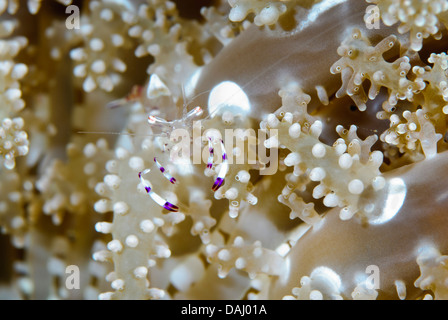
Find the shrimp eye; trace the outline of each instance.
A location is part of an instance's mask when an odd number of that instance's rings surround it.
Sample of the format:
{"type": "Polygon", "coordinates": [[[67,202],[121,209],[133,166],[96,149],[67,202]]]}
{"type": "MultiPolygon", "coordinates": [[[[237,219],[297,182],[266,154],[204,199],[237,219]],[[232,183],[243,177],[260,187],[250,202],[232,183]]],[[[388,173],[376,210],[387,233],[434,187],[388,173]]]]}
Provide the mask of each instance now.
{"type": "Polygon", "coordinates": [[[150,115],[149,117],[148,115],[148,122],[151,124],[155,124],[156,122],[156,118],[155,117],[150,115]]]}

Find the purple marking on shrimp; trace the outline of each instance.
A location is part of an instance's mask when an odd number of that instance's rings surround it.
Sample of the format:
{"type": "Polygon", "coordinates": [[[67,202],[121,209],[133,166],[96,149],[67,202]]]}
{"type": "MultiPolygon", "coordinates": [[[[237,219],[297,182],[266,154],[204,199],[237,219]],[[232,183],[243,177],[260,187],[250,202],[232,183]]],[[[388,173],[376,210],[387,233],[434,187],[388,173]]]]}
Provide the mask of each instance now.
{"type": "Polygon", "coordinates": [[[223,179],[219,177],[215,180],[215,181],[212,187],[212,188],[213,191],[217,191],[223,184],[224,183],[224,179],[223,179]]]}
{"type": "Polygon", "coordinates": [[[165,170],[163,166],[157,161],[156,157],[154,157],[154,160],[162,173],[164,173],[165,170]]]}
{"type": "Polygon", "coordinates": [[[223,153],[222,158],[224,160],[228,159],[227,158],[226,153],[223,153]]]}
{"type": "Polygon", "coordinates": [[[211,148],[212,140],[209,136],[208,140],[209,138],[209,156],[207,164],[207,168],[210,169],[212,169],[213,165],[214,149],[212,146],[211,148]]]}
{"type": "Polygon", "coordinates": [[[179,208],[175,205],[170,203],[171,202],[166,202],[163,206],[165,209],[173,212],[177,212],[179,208]]]}
{"type": "MultiPolygon", "coordinates": [[[[150,168],[138,173],[138,175],[146,191],[149,195],[157,204],[161,206],[165,209],[173,212],[177,212],[179,209],[179,207],[167,201],[154,192],[147,182],[142,178],[142,174],[146,174],[146,173],[150,172],[150,168]]],[[[169,182],[173,183],[176,181],[173,177],[171,177],[169,182]]]]}
{"type": "Polygon", "coordinates": [[[173,184],[175,184],[177,180],[169,174],[163,166],[157,161],[156,157],[154,157],[154,160],[159,169],[165,177],[167,179],[173,184]]]}

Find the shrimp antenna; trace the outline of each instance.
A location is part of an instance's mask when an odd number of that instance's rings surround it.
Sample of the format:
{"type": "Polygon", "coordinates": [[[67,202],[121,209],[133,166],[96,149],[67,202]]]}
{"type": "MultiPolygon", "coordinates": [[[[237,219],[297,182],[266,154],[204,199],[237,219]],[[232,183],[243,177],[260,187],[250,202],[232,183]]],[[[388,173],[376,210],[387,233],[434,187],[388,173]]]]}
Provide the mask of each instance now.
{"type": "Polygon", "coordinates": [[[186,99],[185,88],[183,84],[181,86],[181,90],[182,94],[183,104],[182,116],[184,119],[186,114],[187,108],[186,99]]]}
{"type": "Polygon", "coordinates": [[[117,132],[99,131],[79,131],[75,133],[84,134],[98,134],[117,135],[136,136],[136,137],[155,136],[159,136],[163,134],[164,133],[154,134],[137,134],[133,133],[117,132]]]}
{"type": "Polygon", "coordinates": [[[123,106],[127,104],[133,103],[138,100],[140,96],[143,89],[143,87],[139,85],[134,85],[131,90],[131,91],[127,96],[111,101],[106,104],[106,108],[113,109],[123,106]]]}
{"type": "Polygon", "coordinates": [[[211,90],[207,90],[202,92],[201,92],[197,94],[190,99],[189,98],[189,102],[184,104],[185,111],[187,109],[190,104],[191,104],[193,100],[199,97],[204,94],[211,92],[211,90]]]}

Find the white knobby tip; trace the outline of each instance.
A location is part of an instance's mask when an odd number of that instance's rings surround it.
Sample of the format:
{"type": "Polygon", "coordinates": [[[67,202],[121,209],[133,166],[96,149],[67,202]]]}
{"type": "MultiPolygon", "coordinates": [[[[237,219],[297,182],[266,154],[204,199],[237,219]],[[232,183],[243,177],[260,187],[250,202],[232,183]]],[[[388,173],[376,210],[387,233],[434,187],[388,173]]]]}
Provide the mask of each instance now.
{"type": "MultiPolygon", "coordinates": [[[[412,122],[408,124],[408,128],[410,131],[414,131],[417,130],[417,124],[413,122],[412,122]]],[[[448,112],[448,105],[443,108],[443,111],[446,115],[448,112]],[[446,111],[445,109],[446,107],[446,111]]]]}
{"type": "Polygon", "coordinates": [[[109,22],[113,20],[114,14],[112,10],[108,8],[107,8],[100,10],[100,18],[104,20],[109,22]]]}
{"type": "Polygon", "coordinates": [[[110,174],[109,174],[104,177],[104,181],[106,185],[110,188],[115,190],[116,188],[117,190],[120,185],[121,181],[121,179],[118,175],[110,174]]]}
{"type": "Polygon", "coordinates": [[[219,251],[217,256],[218,258],[219,259],[223,261],[229,261],[231,257],[230,253],[228,249],[223,249],[219,251]]]}
{"type": "Polygon", "coordinates": [[[144,167],[144,162],[142,158],[137,156],[136,156],[129,158],[128,164],[131,169],[136,172],[140,172],[143,171],[144,167]]]}
{"type": "Polygon", "coordinates": [[[321,292],[318,290],[313,290],[311,291],[309,296],[310,300],[323,300],[323,296],[321,292]]]}
{"type": "Polygon", "coordinates": [[[158,300],[161,299],[165,296],[165,291],[157,288],[149,288],[148,291],[149,298],[152,299],[158,300]]]}
{"type": "Polygon", "coordinates": [[[113,208],[114,215],[115,214],[120,215],[124,215],[128,213],[129,211],[129,207],[125,202],[121,201],[114,203],[113,208]]]}
{"type": "Polygon", "coordinates": [[[225,197],[230,200],[233,200],[237,198],[238,196],[238,191],[237,189],[233,187],[233,188],[228,189],[225,193],[225,197]]]}
{"type": "Polygon", "coordinates": [[[352,166],[353,162],[353,159],[350,154],[346,153],[343,153],[339,158],[338,162],[339,166],[343,169],[348,169],[352,166]]]}
{"type": "Polygon", "coordinates": [[[242,247],[244,244],[244,240],[241,236],[237,236],[233,241],[233,245],[236,247],[242,247]]]}
{"type": "Polygon", "coordinates": [[[147,48],[148,53],[149,53],[154,56],[158,56],[161,52],[161,46],[158,44],[153,43],[155,44],[150,44],[147,48]]]}
{"type": "Polygon", "coordinates": [[[3,94],[5,98],[9,101],[13,101],[18,99],[21,97],[22,93],[23,92],[19,89],[15,88],[8,88],[3,94]]]}
{"type": "Polygon", "coordinates": [[[94,206],[94,210],[99,213],[105,213],[109,211],[110,211],[110,201],[106,199],[101,199],[96,202],[95,202],[94,206]]]}
{"type": "Polygon", "coordinates": [[[372,186],[376,192],[384,188],[386,184],[386,182],[385,178],[381,176],[378,176],[372,179],[372,186]]]}
{"type": "Polygon", "coordinates": [[[373,162],[375,165],[380,166],[383,162],[383,153],[381,151],[375,150],[377,151],[373,151],[370,155],[369,160],[373,162]]]}
{"type": "Polygon", "coordinates": [[[313,146],[312,151],[312,155],[316,158],[322,158],[324,157],[326,153],[326,149],[324,145],[321,143],[317,143],[313,146]]]}
{"type": "MultiPolygon", "coordinates": [[[[25,123],[24,119],[20,117],[17,117],[12,119],[12,124],[16,130],[19,130],[23,128],[25,123]]],[[[23,134],[25,134],[24,132],[23,134]]],[[[26,136],[25,137],[26,139],[26,136]]]]}
{"type": "Polygon", "coordinates": [[[337,154],[338,155],[340,156],[341,155],[347,150],[347,146],[343,138],[338,138],[334,144],[333,147],[334,147],[337,154]]]}
{"type": "Polygon", "coordinates": [[[406,297],[406,286],[404,281],[400,280],[396,280],[394,283],[396,287],[397,293],[400,299],[400,300],[404,300],[406,297]]]}
{"type": "Polygon", "coordinates": [[[252,205],[253,205],[257,204],[258,200],[258,198],[252,194],[250,193],[249,193],[246,198],[247,202],[252,205]]]}
{"type": "Polygon", "coordinates": [[[332,193],[328,193],[325,197],[323,201],[324,205],[328,207],[334,207],[338,206],[339,202],[339,198],[336,194],[332,193]]]}
{"type": "Polygon", "coordinates": [[[97,170],[96,167],[96,163],[92,161],[93,162],[88,162],[84,165],[83,170],[84,173],[89,176],[94,174],[97,170]]]}
{"type": "Polygon", "coordinates": [[[117,279],[118,279],[118,277],[117,272],[113,271],[110,272],[105,275],[105,279],[107,282],[111,282],[117,279]]]}
{"type": "Polygon", "coordinates": [[[257,26],[268,25],[270,25],[275,24],[281,14],[286,11],[286,6],[282,4],[278,7],[274,5],[271,4],[263,8],[259,14],[255,17],[254,22],[257,26]]]}
{"type": "MultiPolygon", "coordinates": [[[[444,114],[448,114],[448,105],[445,105],[442,109],[442,111],[444,114]]],[[[410,127],[411,130],[416,130],[416,127],[415,122],[414,124],[413,122],[414,126],[415,129],[411,129],[410,127]]]]}
{"type": "Polygon", "coordinates": [[[157,245],[155,248],[155,255],[159,258],[164,258],[166,259],[170,257],[171,256],[171,252],[169,248],[162,245],[157,245]]]}
{"type": "Polygon", "coordinates": [[[235,268],[240,269],[242,269],[246,267],[246,263],[247,264],[245,259],[241,257],[240,257],[236,259],[235,264],[235,268]]]}
{"type": "Polygon", "coordinates": [[[232,112],[226,111],[224,113],[223,111],[222,117],[222,121],[226,124],[232,124],[234,121],[234,114],[232,112]]]}
{"type": "Polygon", "coordinates": [[[295,152],[291,152],[293,153],[288,154],[286,158],[284,160],[284,164],[289,167],[292,166],[294,166],[300,163],[301,159],[299,154],[295,152]]]}
{"type": "Polygon", "coordinates": [[[84,147],[83,151],[84,155],[88,158],[91,158],[95,155],[97,151],[97,147],[93,143],[89,143],[84,147]]]}
{"type": "Polygon", "coordinates": [[[118,173],[117,170],[118,165],[117,161],[113,159],[114,160],[108,160],[106,163],[105,167],[107,172],[112,173],[118,173]]]}
{"type": "Polygon", "coordinates": [[[193,235],[197,235],[198,234],[203,230],[204,230],[204,226],[205,227],[203,222],[201,221],[197,221],[199,222],[194,223],[193,227],[191,229],[193,235]]]}
{"type": "Polygon", "coordinates": [[[28,68],[25,64],[21,63],[19,63],[15,65],[12,70],[11,75],[12,78],[18,80],[22,79],[27,73],[28,72],[28,68]]]}
{"type": "Polygon", "coordinates": [[[375,208],[375,204],[371,203],[367,204],[366,204],[363,209],[365,213],[372,213],[375,208]]]}
{"type": "Polygon", "coordinates": [[[205,250],[206,256],[210,256],[215,255],[218,250],[219,250],[217,246],[212,244],[208,244],[207,246],[206,244],[205,250]]]}
{"type": "Polygon", "coordinates": [[[275,128],[279,125],[280,121],[278,119],[275,114],[269,114],[267,117],[267,123],[270,128],[275,128]]]}
{"type": "Polygon", "coordinates": [[[123,247],[122,243],[118,240],[115,239],[115,240],[110,241],[107,245],[107,247],[111,252],[118,253],[122,251],[123,247]]]}
{"type": "Polygon", "coordinates": [[[292,124],[293,120],[293,114],[289,112],[285,113],[285,114],[282,120],[289,123],[290,124],[292,124]]]}
{"type": "Polygon", "coordinates": [[[165,221],[161,218],[156,217],[152,220],[154,224],[154,225],[158,227],[162,227],[165,223],[165,221]]]}
{"type": "Polygon", "coordinates": [[[109,261],[111,259],[111,255],[112,255],[110,251],[104,250],[103,250],[93,253],[92,257],[94,261],[105,262],[109,261]]]}
{"type": "Polygon", "coordinates": [[[230,11],[229,16],[229,20],[233,22],[241,22],[246,16],[245,11],[240,8],[240,7],[235,5],[230,11]]]}
{"type": "Polygon", "coordinates": [[[89,43],[90,48],[94,51],[100,51],[104,49],[104,41],[99,38],[93,38],[89,43]]]}
{"type": "Polygon", "coordinates": [[[104,73],[106,70],[106,65],[104,61],[100,59],[93,61],[91,65],[90,64],[90,69],[95,73],[100,74],[104,73]]]}
{"type": "Polygon", "coordinates": [[[295,139],[299,137],[301,132],[301,125],[298,123],[293,123],[289,128],[288,132],[290,137],[295,139]]]}
{"type": "Polygon", "coordinates": [[[252,252],[253,256],[257,258],[261,257],[263,253],[263,249],[262,248],[257,246],[252,252]]]}
{"type": "Polygon", "coordinates": [[[348,220],[352,218],[355,213],[355,212],[348,207],[345,207],[340,210],[339,216],[341,220],[348,220]]]}
{"type": "Polygon", "coordinates": [[[313,190],[313,191],[312,195],[314,199],[319,199],[326,195],[327,191],[327,187],[325,185],[321,184],[318,184],[313,190]]]}
{"type": "Polygon", "coordinates": [[[148,273],[148,268],[144,266],[140,266],[140,267],[135,268],[133,274],[134,272],[134,276],[138,279],[142,279],[146,277],[148,273]]]}
{"type": "Polygon", "coordinates": [[[148,220],[142,220],[140,223],[140,228],[144,233],[148,233],[152,232],[155,228],[155,227],[154,223],[150,220],[146,219],[148,220]]]}
{"type": "Polygon", "coordinates": [[[135,56],[139,58],[140,58],[148,54],[146,47],[142,44],[138,46],[137,47],[134,52],[135,56]]]}
{"type": "Polygon", "coordinates": [[[139,242],[138,237],[134,235],[130,235],[126,237],[125,242],[128,247],[134,248],[138,246],[139,242]]]}
{"type": "Polygon", "coordinates": [[[238,179],[241,183],[248,183],[250,179],[250,175],[248,171],[244,170],[240,170],[237,175],[238,179]]]}
{"type": "Polygon", "coordinates": [[[82,88],[83,88],[85,92],[91,92],[96,89],[96,83],[91,76],[88,76],[84,81],[82,84],[82,88]]]}
{"type": "Polygon", "coordinates": [[[69,54],[71,59],[75,61],[81,61],[85,59],[86,59],[87,55],[84,49],[80,48],[74,48],[76,49],[72,49],[69,54]]]}
{"type": "Polygon", "coordinates": [[[110,38],[111,39],[111,43],[116,47],[120,47],[124,44],[125,40],[123,36],[119,34],[115,33],[116,34],[112,34],[110,38]]]}
{"type": "Polygon", "coordinates": [[[313,122],[311,126],[309,131],[312,136],[318,138],[322,132],[323,128],[323,123],[319,120],[315,120],[317,121],[313,122]]]}
{"type": "Polygon", "coordinates": [[[107,234],[111,233],[113,224],[108,222],[99,222],[95,224],[95,229],[97,232],[107,234]]]}
{"type": "Polygon", "coordinates": [[[328,94],[326,90],[323,86],[318,85],[318,86],[315,87],[317,94],[318,97],[322,104],[327,105],[329,104],[329,99],[328,94]]]}
{"type": "Polygon", "coordinates": [[[278,137],[276,136],[274,136],[264,141],[264,146],[267,148],[277,148],[279,145],[278,137]]]}
{"type": "MultiPolygon", "coordinates": [[[[229,208],[229,217],[233,219],[236,219],[238,217],[239,213],[239,208],[238,206],[230,205],[229,208]]],[[[233,201],[231,202],[235,202],[237,201],[233,201]]]]}
{"type": "Polygon", "coordinates": [[[348,191],[353,194],[356,195],[357,195],[361,194],[364,190],[364,185],[362,181],[358,179],[354,179],[350,181],[348,185],[348,191]]]}
{"type": "Polygon", "coordinates": [[[98,295],[98,299],[101,300],[112,300],[114,293],[112,292],[104,292],[106,293],[101,293],[98,295]]]}
{"type": "Polygon", "coordinates": [[[25,226],[26,224],[25,219],[23,217],[17,216],[19,217],[14,217],[11,221],[11,228],[16,230],[21,228],[25,226]]]}
{"type": "Polygon", "coordinates": [[[123,279],[118,279],[114,280],[111,284],[111,287],[116,290],[119,291],[125,290],[124,289],[125,283],[123,279]]]}
{"type": "Polygon", "coordinates": [[[115,149],[115,153],[116,157],[120,160],[122,160],[126,159],[129,155],[129,151],[122,147],[119,147],[115,149]]]}
{"type": "Polygon", "coordinates": [[[320,181],[324,179],[326,175],[326,173],[324,169],[320,167],[317,167],[312,169],[309,175],[310,180],[315,181],[320,181]]]}

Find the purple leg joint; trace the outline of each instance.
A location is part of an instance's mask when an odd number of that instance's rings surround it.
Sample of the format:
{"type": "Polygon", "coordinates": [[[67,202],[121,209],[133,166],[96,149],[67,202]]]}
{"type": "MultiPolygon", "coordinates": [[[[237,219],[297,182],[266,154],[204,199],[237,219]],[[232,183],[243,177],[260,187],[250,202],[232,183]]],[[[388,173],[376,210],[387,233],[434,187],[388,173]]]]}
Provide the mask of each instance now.
{"type": "Polygon", "coordinates": [[[171,204],[170,202],[166,202],[163,207],[167,210],[174,212],[177,212],[179,208],[175,205],[171,204]]]}
{"type": "Polygon", "coordinates": [[[224,183],[224,179],[218,177],[215,181],[215,182],[212,187],[213,192],[214,191],[217,191],[223,184],[224,183]]]}

